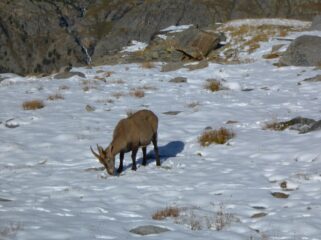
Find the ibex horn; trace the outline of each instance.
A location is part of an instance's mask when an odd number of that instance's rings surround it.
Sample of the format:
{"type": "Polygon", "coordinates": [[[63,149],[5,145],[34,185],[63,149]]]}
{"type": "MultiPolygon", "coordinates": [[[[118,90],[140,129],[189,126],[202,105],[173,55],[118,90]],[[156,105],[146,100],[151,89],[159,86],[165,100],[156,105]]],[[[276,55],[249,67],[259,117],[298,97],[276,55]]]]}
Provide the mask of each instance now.
{"type": "Polygon", "coordinates": [[[93,156],[97,157],[99,160],[100,157],[97,153],[96,154],[90,145],[91,152],[95,155],[93,156]]]}

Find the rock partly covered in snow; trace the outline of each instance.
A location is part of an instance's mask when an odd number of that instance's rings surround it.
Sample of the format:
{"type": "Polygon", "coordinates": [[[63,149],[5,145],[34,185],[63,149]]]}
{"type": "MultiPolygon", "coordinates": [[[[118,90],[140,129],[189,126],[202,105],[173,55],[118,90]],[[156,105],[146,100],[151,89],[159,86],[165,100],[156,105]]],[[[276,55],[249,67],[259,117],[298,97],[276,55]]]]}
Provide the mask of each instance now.
{"type": "Polygon", "coordinates": [[[317,36],[303,35],[294,40],[289,46],[286,51],[280,59],[280,63],[284,65],[305,66],[320,66],[321,62],[321,37],[317,36]]]}

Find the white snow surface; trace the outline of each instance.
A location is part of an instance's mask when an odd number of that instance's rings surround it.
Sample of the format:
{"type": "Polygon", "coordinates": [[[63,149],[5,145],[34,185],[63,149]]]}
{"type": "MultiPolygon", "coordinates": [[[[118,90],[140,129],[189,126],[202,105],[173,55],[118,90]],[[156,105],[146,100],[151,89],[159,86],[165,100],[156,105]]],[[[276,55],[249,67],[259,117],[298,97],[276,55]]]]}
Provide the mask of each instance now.
{"type": "Polygon", "coordinates": [[[132,40],[131,43],[131,45],[123,48],[124,49],[120,52],[135,52],[143,50],[146,48],[148,44],[143,42],[135,41],[137,40],[132,40]]]}
{"type": "Polygon", "coordinates": [[[304,28],[312,26],[311,25],[311,21],[306,21],[290,19],[274,18],[263,18],[259,19],[249,19],[233,20],[226,23],[224,25],[228,26],[239,27],[243,25],[251,25],[253,26],[268,25],[285,26],[300,27],[304,28]]]}
{"type": "MultiPolygon", "coordinates": [[[[281,132],[261,129],[266,122],[274,120],[288,120],[297,116],[321,120],[321,83],[298,82],[321,73],[319,69],[303,67],[277,67],[273,65],[276,60],[264,60],[258,56],[270,50],[276,40],[261,47],[253,63],[234,65],[209,64],[208,68],[192,71],[181,69],[171,72],[160,72],[161,62],[155,68],[147,69],[135,64],[72,69],[85,73],[86,79],[75,77],[58,81],[50,77],[39,78],[5,75],[6,79],[0,81],[0,239],[38,240],[49,239],[75,239],[79,240],[98,239],[138,239],[129,230],[135,227],[150,224],[170,228],[169,232],[148,236],[148,239],[225,239],[242,240],[258,239],[321,240],[321,130],[301,135],[289,129],[281,132]],[[124,171],[120,176],[110,176],[104,171],[94,170],[101,167],[88,148],[97,144],[107,147],[112,138],[112,132],[118,121],[126,116],[126,112],[145,108],[150,109],[159,116],[159,145],[162,167],[156,167],[153,154],[146,167],[141,166],[142,153],[137,154],[138,170],[132,172],[130,154],[125,154],[124,171]],[[197,139],[206,127],[218,128],[225,127],[233,130],[236,136],[227,144],[201,147],[197,139]],[[224,206],[226,214],[234,215],[234,220],[218,232],[212,227],[205,227],[197,231],[192,231],[189,222],[214,216],[218,206],[224,206]],[[190,217],[180,222],[170,218],[159,221],[152,219],[152,213],[169,206],[190,209],[190,217]],[[220,79],[228,89],[213,93],[205,89],[206,79],[220,79]],[[41,98],[45,103],[45,107],[38,110],[22,110],[22,102],[41,98]],[[146,92],[144,98],[135,98],[128,93],[140,87],[146,92]],[[187,77],[187,83],[176,84],[168,81],[175,77],[187,77]],[[48,101],[48,96],[57,93],[63,95],[64,100],[48,101]],[[289,198],[281,199],[272,196],[271,192],[282,192],[288,194],[289,198]],[[87,105],[95,107],[95,111],[89,113],[85,109],[87,105]],[[267,215],[262,217],[250,218],[259,212],[267,215]],[[280,183],[287,181],[287,190],[282,189],[280,183]],[[7,120],[16,128],[9,128],[4,125],[7,120]],[[177,115],[163,114],[170,111],[180,111],[177,115]],[[225,124],[231,120],[235,124],[225,124]]],[[[153,152],[150,145],[147,150],[153,152]]]]}
{"type": "Polygon", "coordinates": [[[177,26],[173,25],[168,27],[161,30],[159,31],[162,32],[170,32],[172,33],[177,32],[181,32],[193,26],[193,24],[189,24],[191,25],[179,25],[177,26]]]}

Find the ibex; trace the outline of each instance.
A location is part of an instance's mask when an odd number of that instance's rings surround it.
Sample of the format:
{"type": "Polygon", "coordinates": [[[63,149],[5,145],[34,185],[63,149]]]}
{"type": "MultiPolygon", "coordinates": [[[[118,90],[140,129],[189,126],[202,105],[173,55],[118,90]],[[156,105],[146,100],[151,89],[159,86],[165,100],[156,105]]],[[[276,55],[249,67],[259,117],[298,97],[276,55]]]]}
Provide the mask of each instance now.
{"type": "Polygon", "coordinates": [[[142,147],[143,156],[143,160],[142,165],[145,166],[147,161],[146,156],[146,150],[147,146],[152,142],[154,146],[154,150],[156,158],[156,165],[159,166],[161,165],[159,155],[157,141],[157,137],[158,119],[156,115],[151,111],[147,110],[140,110],[133,114],[127,118],[120,120],[116,126],[113,133],[113,138],[110,144],[105,150],[97,144],[98,153],[94,152],[90,146],[90,148],[95,157],[104,165],[109,175],[114,175],[115,161],[115,156],[120,153],[120,161],[118,171],[116,172],[121,173],[123,169],[123,164],[124,154],[131,151],[132,163],[132,170],[136,170],[136,155],[139,147],[142,147]]]}

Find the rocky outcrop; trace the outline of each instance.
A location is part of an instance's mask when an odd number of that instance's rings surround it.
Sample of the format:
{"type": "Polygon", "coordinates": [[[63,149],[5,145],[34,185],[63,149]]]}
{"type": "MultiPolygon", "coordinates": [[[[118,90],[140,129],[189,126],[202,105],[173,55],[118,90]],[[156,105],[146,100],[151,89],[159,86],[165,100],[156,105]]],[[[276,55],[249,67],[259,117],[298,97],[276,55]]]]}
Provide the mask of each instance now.
{"type": "Polygon", "coordinates": [[[283,65],[306,66],[320,66],[321,64],[321,37],[315,36],[305,35],[299,37],[292,42],[287,49],[280,59],[280,63],[283,65]]]}
{"type": "Polygon", "coordinates": [[[106,56],[110,56],[128,44],[131,40],[150,41],[162,29],[171,25],[192,24],[201,28],[215,23],[237,18],[254,17],[290,17],[310,20],[320,12],[321,5],[319,0],[293,0],[289,1],[279,0],[228,0],[224,1],[208,0],[86,0],[61,0],[57,1],[51,0],[11,0],[9,1],[0,1],[0,72],[12,72],[20,74],[34,74],[55,72],[68,65],[77,66],[93,64],[102,64],[106,62],[106,56]]]}

